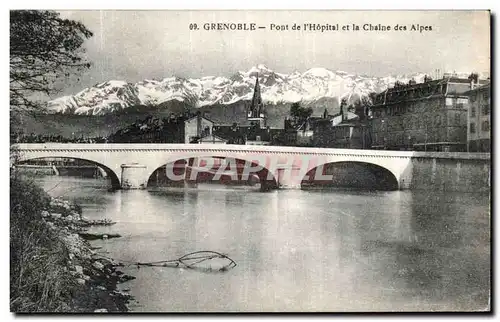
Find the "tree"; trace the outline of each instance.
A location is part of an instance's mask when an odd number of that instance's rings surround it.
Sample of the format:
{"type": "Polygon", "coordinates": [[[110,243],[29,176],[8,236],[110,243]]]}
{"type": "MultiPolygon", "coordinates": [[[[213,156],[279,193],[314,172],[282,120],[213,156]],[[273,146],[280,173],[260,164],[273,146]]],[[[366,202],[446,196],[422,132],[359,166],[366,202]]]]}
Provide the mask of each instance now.
{"type": "Polygon", "coordinates": [[[290,110],[291,122],[293,127],[298,128],[306,122],[312,114],[313,112],[312,108],[307,108],[301,107],[299,102],[297,102],[292,104],[290,110]]]}
{"type": "Polygon", "coordinates": [[[479,74],[474,72],[472,73],[468,76],[468,80],[474,83],[477,83],[479,78],[479,74]]]}
{"type": "MultiPolygon", "coordinates": [[[[10,182],[10,201],[12,205],[10,215],[10,299],[11,311],[31,312],[35,311],[46,312],[60,310],[64,302],[71,303],[73,292],[69,273],[63,269],[67,260],[64,254],[66,248],[60,239],[49,231],[49,227],[43,222],[40,212],[48,207],[50,199],[44,191],[32,183],[17,179],[13,170],[10,182]]],[[[92,35],[81,23],[59,18],[59,14],[51,11],[10,11],[10,90],[11,126],[17,125],[15,113],[20,110],[33,110],[41,108],[41,104],[36,101],[36,95],[54,93],[55,89],[54,83],[60,76],[69,76],[69,69],[89,68],[89,64],[78,55],[84,40],[92,35]]],[[[11,165],[17,163],[19,156],[17,146],[11,146],[11,165]]]]}
{"type": "Polygon", "coordinates": [[[93,35],[81,22],[60,18],[59,13],[52,11],[26,10],[16,10],[10,12],[10,103],[11,109],[26,110],[40,109],[41,105],[35,96],[42,94],[49,95],[57,92],[55,82],[63,77],[69,77],[72,70],[80,71],[91,66],[82,56],[83,50],[82,46],[85,40],[93,35]]]}
{"type": "Polygon", "coordinates": [[[356,109],[356,114],[359,115],[361,120],[364,120],[370,113],[371,107],[374,105],[377,94],[376,92],[371,92],[366,96],[362,97],[361,101],[358,105],[356,109]]]}

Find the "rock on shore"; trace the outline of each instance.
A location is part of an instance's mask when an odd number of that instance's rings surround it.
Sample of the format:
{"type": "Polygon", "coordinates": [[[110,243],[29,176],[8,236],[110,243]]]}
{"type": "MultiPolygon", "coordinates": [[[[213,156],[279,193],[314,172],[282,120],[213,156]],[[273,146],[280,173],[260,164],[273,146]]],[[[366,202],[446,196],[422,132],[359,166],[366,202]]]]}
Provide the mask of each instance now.
{"type": "Polygon", "coordinates": [[[53,233],[57,235],[67,248],[67,261],[66,268],[74,279],[73,302],[68,304],[66,312],[91,312],[95,313],[116,312],[127,312],[127,304],[132,297],[128,293],[117,291],[117,284],[123,283],[134,278],[117,270],[118,264],[97,255],[90,245],[88,241],[81,237],[80,233],[84,234],[86,227],[94,225],[112,225],[112,221],[106,220],[92,221],[82,216],[80,207],[69,202],[56,198],[52,198],[48,209],[42,210],[42,216],[44,221],[53,233]]]}

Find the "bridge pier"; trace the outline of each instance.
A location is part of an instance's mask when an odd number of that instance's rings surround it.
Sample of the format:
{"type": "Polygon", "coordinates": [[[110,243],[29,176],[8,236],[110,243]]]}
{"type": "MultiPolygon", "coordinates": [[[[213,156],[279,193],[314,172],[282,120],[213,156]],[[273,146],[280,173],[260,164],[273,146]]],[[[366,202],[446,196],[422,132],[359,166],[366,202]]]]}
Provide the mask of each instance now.
{"type": "Polygon", "coordinates": [[[301,169],[298,167],[283,167],[276,170],[276,178],[278,185],[278,189],[301,189],[301,184],[302,178],[301,169]]]}
{"type": "Polygon", "coordinates": [[[133,189],[146,189],[147,185],[146,171],[147,167],[144,165],[135,163],[133,164],[122,164],[121,166],[122,170],[121,175],[121,188],[126,190],[133,189]]]}
{"type": "Polygon", "coordinates": [[[184,187],[187,188],[197,188],[198,186],[198,182],[197,184],[196,180],[193,181],[186,179],[184,181],[184,187]]]}

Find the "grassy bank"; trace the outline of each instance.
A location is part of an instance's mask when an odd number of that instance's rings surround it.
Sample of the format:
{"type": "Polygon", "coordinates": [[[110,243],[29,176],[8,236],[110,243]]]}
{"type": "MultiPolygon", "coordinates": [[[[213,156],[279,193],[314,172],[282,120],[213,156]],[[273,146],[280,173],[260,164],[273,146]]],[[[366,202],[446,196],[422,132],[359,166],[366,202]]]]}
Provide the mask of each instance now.
{"type": "Polygon", "coordinates": [[[116,264],[108,260],[100,258],[92,249],[89,243],[80,236],[88,226],[95,224],[110,224],[106,221],[92,222],[82,217],[79,207],[58,199],[51,198],[46,192],[32,183],[11,176],[10,185],[10,307],[12,312],[125,312],[130,296],[116,290],[116,285],[132,278],[116,270],[116,264]]]}

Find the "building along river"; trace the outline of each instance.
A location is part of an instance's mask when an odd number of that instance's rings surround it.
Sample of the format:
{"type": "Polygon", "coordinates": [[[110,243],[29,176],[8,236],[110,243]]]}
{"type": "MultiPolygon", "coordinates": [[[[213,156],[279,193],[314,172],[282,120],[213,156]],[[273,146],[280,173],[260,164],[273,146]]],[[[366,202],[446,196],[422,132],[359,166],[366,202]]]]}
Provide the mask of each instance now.
{"type": "Polygon", "coordinates": [[[208,273],[192,270],[157,267],[128,267],[123,271],[138,278],[123,285],[137,300],[130,307],[131,311],[166,312],[189,311],[347,311],[488,310],[490,291],[490,202],[488,194],[460,193],[455,192],[330,190],[326,191],[280,190],[263,193],[251,188],[227,188],[221,185],[200,185],[196,188],[173,188],[153,190],[108,191],[107,180],[47,176],[35,179],[53,196],[61,196],[82,205],[83,215],[93,219],[109,218],[117,222],[114,226],[93,228],[95,232],[121,234],[120,238],[92,242],[103,253],[118,260],[146,262],[176,258],[193,251],[210,250],[227,254],[239,264],[234,269],[220,273],[208,273]]]}

